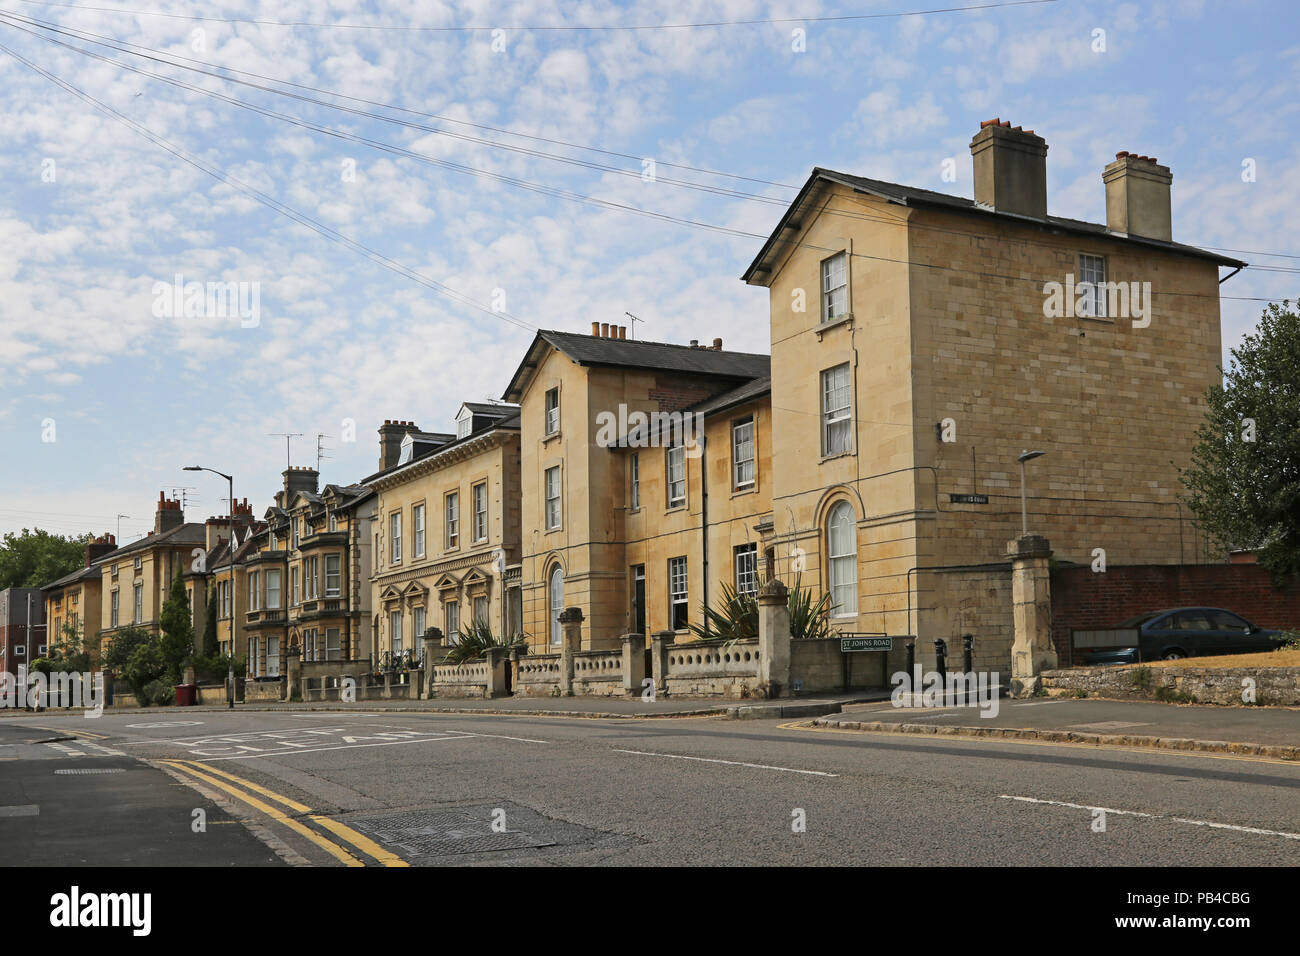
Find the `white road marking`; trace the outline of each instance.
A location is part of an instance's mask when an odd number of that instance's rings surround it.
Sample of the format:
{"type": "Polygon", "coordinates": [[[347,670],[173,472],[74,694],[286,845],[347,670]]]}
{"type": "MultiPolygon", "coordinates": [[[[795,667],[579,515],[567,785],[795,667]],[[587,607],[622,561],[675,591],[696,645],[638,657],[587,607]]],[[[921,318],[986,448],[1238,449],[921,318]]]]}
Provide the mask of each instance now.
{"type": "Polygon", "coordinates": [[[1127,810],[1083,805],[1068,802],[1009,795],[1000,795],[1000,799],[1008,799],[1014,801],[1092,811],[1100,810],[1109,815],[1131,816],[1151,819],[1168,820],[1173,822],[1261,835],[1274,836],[1300,841],[1300,834],[1236,825],[1127,810]]]}
{"type": "Polygon", "coordinates": [[[83,746],[90,748],[105,755],[112,756],[127,756],[124,752],[106,747],[96,743],[84,741],[83,746]]]}
{"type": "Polygon", "coordinates": [[[20,817],[35,816],[39,815],[39,805],[31,804],[33,805],[22,805],[0,806],[0,818],[9,817],[20,817]]]}
{"type": "Polygon", "coordinates": [[[1039,706],[1051,704],[1063,703],[1067,699],[1057,699],[1037,701],[1027,702],[1011,702],[1011,706],[1016,707],[1039,706]]]}
{"type": "Polygon", "coordinates": [[[308,749],[295,749],[265,752],[249,752],[225,756],[209,756],[197,751],[191,752],[209,762],[232,760],[257,759],[282,755],[315,753],[335,750],[390,746],[417,743],[454,741],[468,739],[470,735],[456,735],[454,736],[431,736],[415,739],[364,744],[347,744],[308,749]]]}
{"type": "Polygon", "coordinates": [[[1150,722],[1105,721],[1104,721],[1100,722],[1086,723],[1072,725],[1068,725],[1068,729],[1097,730],[1118,730],[1143,726],[1149,726],[1150,722]]]}
{"type": "Polygon", "coordinates": [[[827,777],[835,777],[839,776],[833,773],[811,770],[789,768],[720,759],[652,752],[616,749],[614,752],[629,754],[652,756],[684,760],[724,764],[744,767],[827,777]]]}

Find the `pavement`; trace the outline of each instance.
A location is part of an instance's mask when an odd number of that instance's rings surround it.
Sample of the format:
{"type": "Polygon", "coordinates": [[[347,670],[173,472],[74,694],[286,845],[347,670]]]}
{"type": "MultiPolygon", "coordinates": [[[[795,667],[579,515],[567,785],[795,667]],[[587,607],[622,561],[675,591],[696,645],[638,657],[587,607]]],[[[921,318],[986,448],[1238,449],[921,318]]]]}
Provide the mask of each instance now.
{"type": "MultiPolygon", "coordinates": [[[[774,700],[732,700],[715,697],[677,697],[646,700],[639,697],[514,697],[487,699],[370,700],[353,703],[326,702],[296,703],[265,702],[237,703],[232,710],[242,712],[401,712],[461,713],[619,718],[686,717],[725,715],[736,717],[816,716],[839,712],[845,705],[888,699],[889,691],[868,691],[857,693],[774,700]]],[[[225,703],[181,708],[105,708],[105,714],[216,713],[231,711],[225,703]]],[[[0,710],[0,717],[15,717],[25,712],[16,710],[0,710]]]]}
{"type": "MultiPolygon", "coordinates": [[[[671,719],[414,711],[210,711],[169,708],[142,714],[108,713],[97,719],[45,713],[0,722],[15,746],[0,752],[3,805],[19,816],[0,817],[7,862],[41,860],[54,865],[133,853],[130,862],[182,859],[197,864],[260,862],[362,867],[476,866],[853,865],[1291,866],[1300,840],[1300,763],[1243,756],[1002,739],[871,733],[777,718],[742,720],[697,715],[671,719]],[[53,777],[52,767],[101,766],[125,771],[114,775],[53,777]],[[194,807],[209,811],[205,837],[188,832],[194,807]],[[130,774],[137,776],[119,792],[102,788],[130,774]],[[73,741],[38,742],[41,734],[75,737],[73,741]],[[85,755],[59,756],[53,742],[85,755]],[[235,817],[244,827],[212,825],[235,817]]],[[[1003,715],[1088,722],[1115,714],[1108,703],[1003,701],[1003,715]]]]}
{"type": "Polygon", "coordinates": [[[836,729],[980,737],[995,736],[1041,741],[1248,754],[1300,761],[1300,708],[1240,707],[1171,704],[1161,702],[1063,698],[1003,699],[999,700],[996,714],[978,707],[894,707],[888,703],[846,704],[839,713],[818,717],[816,725],[836,729]]]}
{"type": "Polygon", "coordinates": [[[5,866],[284,866],[287,860],[271,848],[277,840],[268,832],[259,837],[228,808],[174,779],[171,775],[116,748],[61,731],[10,723],[0,724],[0,842],[5,866]]]}

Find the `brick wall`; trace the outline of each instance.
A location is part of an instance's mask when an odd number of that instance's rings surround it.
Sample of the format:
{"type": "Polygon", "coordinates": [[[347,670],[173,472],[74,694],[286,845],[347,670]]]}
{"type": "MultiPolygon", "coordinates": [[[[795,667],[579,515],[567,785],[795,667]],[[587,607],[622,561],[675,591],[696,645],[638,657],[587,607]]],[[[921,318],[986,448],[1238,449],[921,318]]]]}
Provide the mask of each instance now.
{"type": "Polygon", "coordinates": [[[1071,629],[1108,628],[1139,614],[1180,606],[1206,606],[1226,608],[1265,628],[1300,628],[1300,581],[1286,588],[1275,588],[1268,572],[1255,564],[1224,564],[1220,565],[1153,565],[1111,566],[1103,573],[1094,573],[1089,566],[1058,568],[1052,572],[1052,606],[1053,636],[1062,666],[1072,666],[1070,634],[1071,629]]]}

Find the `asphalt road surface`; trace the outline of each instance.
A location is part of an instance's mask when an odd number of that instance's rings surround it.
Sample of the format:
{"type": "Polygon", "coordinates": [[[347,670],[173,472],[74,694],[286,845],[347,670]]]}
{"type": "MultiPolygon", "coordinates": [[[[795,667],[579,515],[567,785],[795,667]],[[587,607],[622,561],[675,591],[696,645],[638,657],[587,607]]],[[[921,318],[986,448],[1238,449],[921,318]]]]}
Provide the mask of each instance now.
{"type": "Polygon", "coordinates": [[[9,862],[51,865],[118,864],[407,866],[444,865],[927,865],[1292,866],[1300,853],[1300,765],[1239,757],[966,739],[937,740],[800,727],[777,720],[730,721],[716,718],[629,719],[386,713],[188,713],[170,710],[89,718],[40,714],[0,719],[0,829],[9,862]],[[103,774],[57,774],[75,768],[122,771],[103,774]],[[207,826],[195,832],[194,810],[204,809],[207,826]]]}

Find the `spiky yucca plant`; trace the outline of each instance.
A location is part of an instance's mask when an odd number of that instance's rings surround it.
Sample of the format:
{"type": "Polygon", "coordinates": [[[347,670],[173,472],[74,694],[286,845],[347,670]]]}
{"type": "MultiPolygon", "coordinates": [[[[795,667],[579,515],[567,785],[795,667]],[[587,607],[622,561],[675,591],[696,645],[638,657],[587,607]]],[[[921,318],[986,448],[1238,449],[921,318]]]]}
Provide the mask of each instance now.
{"type": "Polygon", "coordinates": [[[489,648],[499,647],[508,649],[525,645],[526,641],[522,634],[504,638],[497,638],[486,621],[474,620],[467,629],[460,632],[459,639],[443,659],[443,663],[460,664],[481,658],[489,648]]]}
{"type": "MultiPolygon", "coordinates": [[[[688,625],[692,633],[704,640],[720,640],[729,642],[756,638],[758,634],[758,605],[756,595],[739,593],[729,584],[723,583],[721,601],[714,607],[702,607],[704,623],[688,625]]],[[[788,608],[792,639],[815,639],[833,636],[829,621],[830,594],[821,594],[815,601],[813,589],[802,586],[801,576],[797,576],[794,585],[788,592],[788,608]]]]}

